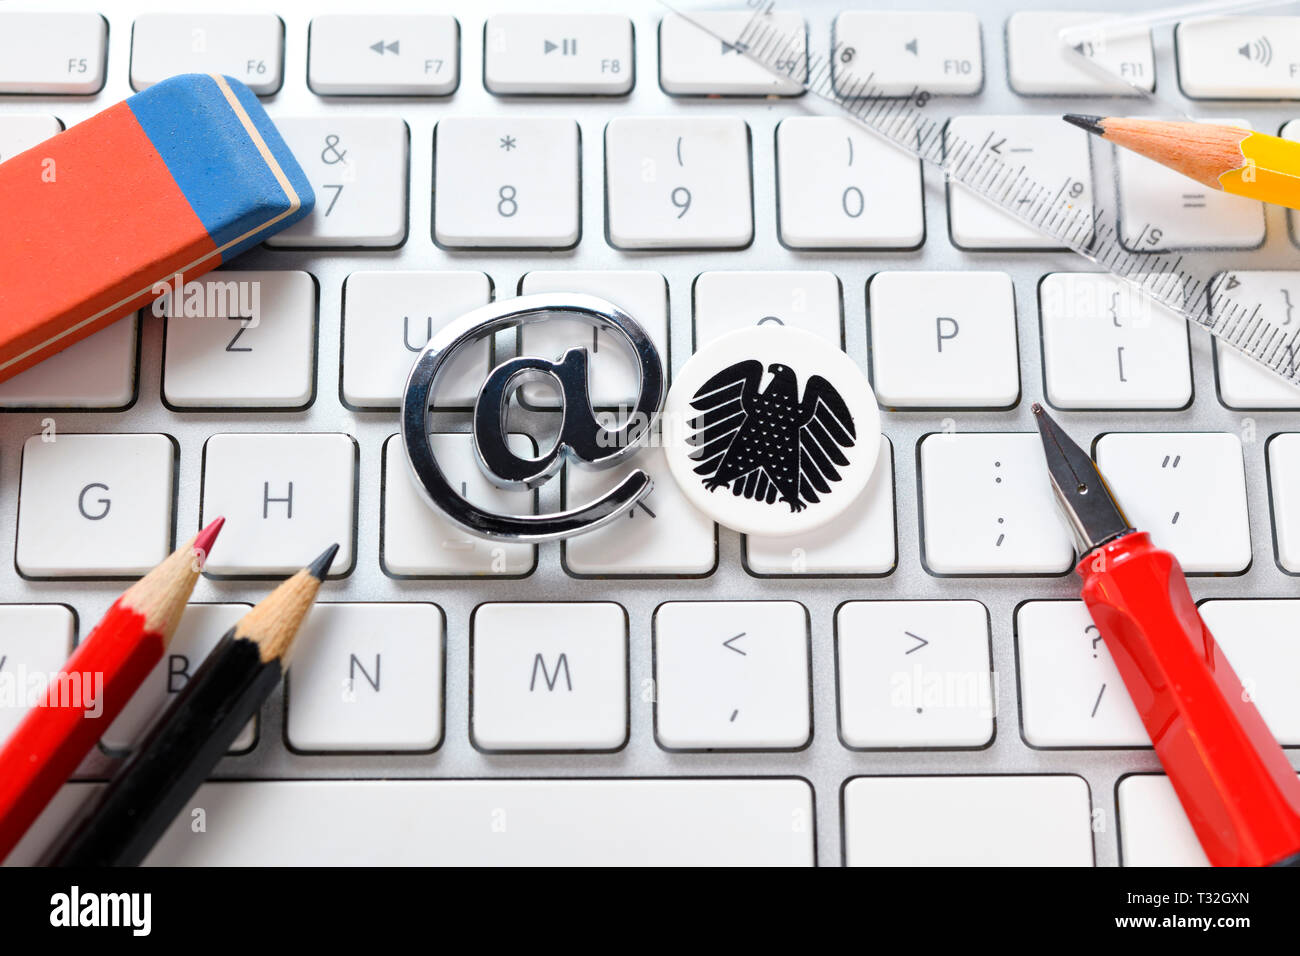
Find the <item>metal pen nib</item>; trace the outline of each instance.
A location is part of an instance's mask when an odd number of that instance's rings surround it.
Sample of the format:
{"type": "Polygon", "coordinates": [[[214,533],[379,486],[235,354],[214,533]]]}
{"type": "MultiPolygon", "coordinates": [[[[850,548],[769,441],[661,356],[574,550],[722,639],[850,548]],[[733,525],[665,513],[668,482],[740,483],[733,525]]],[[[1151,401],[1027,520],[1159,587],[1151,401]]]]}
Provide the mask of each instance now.
{"type": "Polygon", "coordinates": [[[1074,534],[1082,555],[1109,541],[1133,530],[1111,493],[1104,479],[1086,452],[1072,440],[1037,402],[1032,407],[1043,444],[1049,476],[1055,496],[1074,534]]]}

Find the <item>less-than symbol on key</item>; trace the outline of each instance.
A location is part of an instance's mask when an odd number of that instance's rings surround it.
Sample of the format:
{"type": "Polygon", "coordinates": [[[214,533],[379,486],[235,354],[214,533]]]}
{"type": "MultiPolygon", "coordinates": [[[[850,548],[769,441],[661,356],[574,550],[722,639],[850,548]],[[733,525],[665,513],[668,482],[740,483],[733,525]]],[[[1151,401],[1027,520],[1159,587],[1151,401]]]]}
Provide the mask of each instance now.
{"type": "Polygon", "coordinates": [[[747,656],[747,652],[737,647],[733,646],[734,642],[745,636],[746,632],[742,632],[721,643],[725,647],[743,656],[747,656]]]}

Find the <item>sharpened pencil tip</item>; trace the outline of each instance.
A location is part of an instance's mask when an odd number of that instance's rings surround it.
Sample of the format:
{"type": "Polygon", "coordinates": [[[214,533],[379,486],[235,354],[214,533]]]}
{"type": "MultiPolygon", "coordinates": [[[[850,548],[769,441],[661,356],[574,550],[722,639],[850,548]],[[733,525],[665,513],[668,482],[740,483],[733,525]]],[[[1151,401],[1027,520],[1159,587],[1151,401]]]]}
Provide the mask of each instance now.
{"type": "Polygon", "coordinates": [[[1034,415],[1039,416],[1044,415],[1044,410],[1040,403],[1035,402],[1031,406],[1031,410],[1034,415]]]}
{"type": "Polygon", "coordinates": [[[1092,134],[1100,136],[1104,135],[1105,130],[1102,124],[1104,118],[1099,116],[1079,114],[1065,114],[1062,118],[1067,122],[1092,134]]]}
{"type": "Polygon", "coordinates": [[[317,579],[323,581],[341,545],[335,543],[328,548],[307,567],[307,572],[317,579]]]}
{"type": "Polygon", "coordinates": [[[213,544],[221,531],[225,521],[224,516],[219,516],[207,525],[199,532],[194,540],[193,547],[195,551],[199,556],[200,565],[205,562],[213,544]]]}

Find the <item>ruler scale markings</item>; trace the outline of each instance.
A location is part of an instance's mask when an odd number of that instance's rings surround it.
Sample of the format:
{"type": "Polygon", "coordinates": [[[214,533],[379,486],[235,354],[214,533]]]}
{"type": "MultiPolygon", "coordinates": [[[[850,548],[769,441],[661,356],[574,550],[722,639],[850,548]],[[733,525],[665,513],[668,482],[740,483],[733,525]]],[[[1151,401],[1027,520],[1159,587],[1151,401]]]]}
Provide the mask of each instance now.
{"type": "MultiPolygon", "coordinates": [[[[1099,206],[1094,195],[1091,209],[1075,204],[1068,195],[1069,179],[1055,188],[995,157],[992,163],[981,153],[995,132],[978,149],[947,134],[946,127],[923,112],[932,97],[916,86],[907,97],[885,97],[874,84],[874,72],[863,81],[851,75],[836,90],[835,64],[850,62],[857,51],[832,37],[829,56],[812,50],[807,20],[800,16],[797,30],[787,32],[768,19],[777,4],[768,1],[754,8],[752,0],[744,0],[751,12],[735,46],[739,52],[787,80],[802,73],[804,91],[813,93],[918,158],[942,169],[949,182],[963,185],[1016,218],[1133,285],[1144,294],[1239,349],[1294,384],[1300,384],[1300,369],[1294,361],[1296,334],[1282,330],[1257,303],[1253,310],[1238,302],[1211,303],[1212,277],[1190,265],[1181,254],[1175,260],[1157,250],[1144,251],[1156,226],[1146,222],[1131,248],[1127,247],[1110,211],[1099,206]]],[[[1177,21],[1186,11],[1167,10],[1109,20],[1087,28],[1095,42],[1105,42],[1108,28],[1165,24],[1177,21]]],[[[1256,4],[1249,0],[1228,0],[1198,5],[1197,16],[1241,10],[1256,4]]],[[[719,32],[694,21],[696,26],[719,37],[719,32]]],[[[1134,91],[1159,104],[1151,94],[1134,87],[1134,91]]],[[[676,11],[690,21],[688,12],[676,11]]]]}

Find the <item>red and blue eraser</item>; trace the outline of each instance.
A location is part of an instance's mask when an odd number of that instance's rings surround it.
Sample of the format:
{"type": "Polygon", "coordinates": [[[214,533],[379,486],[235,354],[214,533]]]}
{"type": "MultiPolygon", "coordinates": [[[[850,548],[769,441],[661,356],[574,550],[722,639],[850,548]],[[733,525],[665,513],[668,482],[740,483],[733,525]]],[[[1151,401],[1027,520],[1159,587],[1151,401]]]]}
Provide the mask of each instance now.
{"type": "Polygon", "coordinates": [[[310,213],[315,197],[308,180],[254,94],[237,80],[219,75],[186,74],[163,81],[0,164],[0,381],[13,375],[145,305],[156,297],[155,285],[182,275],[185,281],[209,271],[310,213]]]}

